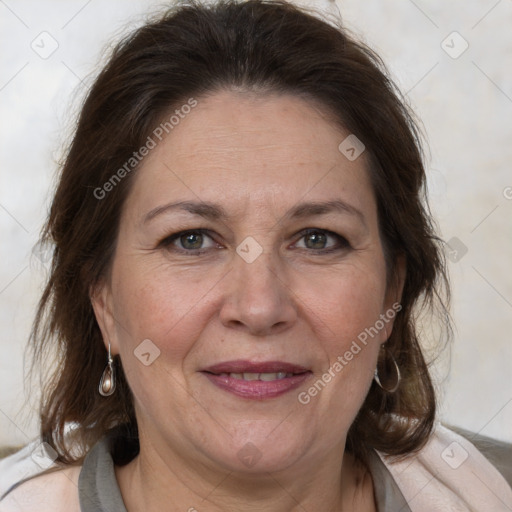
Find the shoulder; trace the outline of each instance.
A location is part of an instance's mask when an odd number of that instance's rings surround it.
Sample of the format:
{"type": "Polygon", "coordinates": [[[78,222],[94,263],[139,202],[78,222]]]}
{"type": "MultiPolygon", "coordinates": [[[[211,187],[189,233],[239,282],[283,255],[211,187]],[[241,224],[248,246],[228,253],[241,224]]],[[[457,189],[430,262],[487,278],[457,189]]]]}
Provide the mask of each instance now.
{"type": "Polygon", "coordinates": [[[35,440],[13,454],[0,460],[0,512],[29,512],[33,511],[42,512],[50,511],[55,512],[63,511],[70,512],[79,511],[78,483],[81,467],[76,465],[61,469],[51,464],[50,469],[44,470],[49,464],[42,464],[41,460],[37,458],[41,444],[40,440],[35,440]]]}
{"type": "Polygon", "coordinates": [[[24,481],[12,489],[0,502],[0,512],[80,512],[78,489],[78,483],[81,467],[74,466],[68,468],[55,470],[35,476],[24,481]]]}
{"type": "MultiPolygon", "coordinates": [[[[482,453],[470,440],[443,426],[438,424],[426,445],[418,452],[398,461],[381,456],[412,510],[435,512],[447,510],[448,503],[452,510],[462,511],[477,510],[488,510],[499,511],[512,509],[512,490],[504,476],[482,453]]],[[[506,450],[510,449],[506,443],[493,442],[502,459],[506,459],[506,450]]]]}
{"type": "Polygon", "coordinates": [[[471,432],[461,428],[450,426],[449,429],[470,441],[498,470],[512,488],[512,444],[471,432]]]}

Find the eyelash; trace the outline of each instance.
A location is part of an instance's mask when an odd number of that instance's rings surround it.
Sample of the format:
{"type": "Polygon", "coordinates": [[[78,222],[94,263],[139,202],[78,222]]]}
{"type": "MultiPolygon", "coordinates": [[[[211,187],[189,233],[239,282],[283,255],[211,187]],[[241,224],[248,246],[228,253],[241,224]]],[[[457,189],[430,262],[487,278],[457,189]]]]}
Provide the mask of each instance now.
{"type": "MultiPolygon", "coordinates": [[[[300,248],[318,254],[326,254],[351,248],[350,244],[346,238],[334,232],[325,229],[315,228],[306,228],[299,232],[298,235],[297,242],[308,235],[319,233],[324,234],[337,240],[337,244],[333,247],[329,247],[324,249],[316,249],[300,248]]],[[[209,230],[200,228],[196,229],[181,231],[166,237],[158,245],[158,247],[166,248],[182,254],[195,255],[200,255],[205,253],[212,248],[200,249],[185,249],[176,247],[170,248],[172,246],[173,242],[188,234],[198,234],[205,235],[215,242],[214,237],[210,234],[209,230]]]]}
{"type": "Polygon", "coordinates": [[[170,248],[170,247],[175,240],[177,240],[183,236],[190,234],[197,234],[206,235],[214,241],[213,237],[208,230],[199,228],[200,229],[196,229],[181,231],[171,235],[163,239],[158,245],[159,247],[163,247],[174,251],[182,254],[195,255],[200,255],[211,249],[209,248],[205,249],[191,250],[184,249],[176,247],[170,248]]]}
{"type": "Polygon", "coordinates": [[[298,241],[308,235],[318,233],[324,234],[328,237],[332,237],[336,239],[336,243],[333,247],[329,247],[325,249],[306,249],[306,250],[315,252],[318,254],[326,254],[348,249],[351,248],[350,244],[346,238],[332,231],[324,229],[316,228],[307,228],[300,231],[298,241]]]}

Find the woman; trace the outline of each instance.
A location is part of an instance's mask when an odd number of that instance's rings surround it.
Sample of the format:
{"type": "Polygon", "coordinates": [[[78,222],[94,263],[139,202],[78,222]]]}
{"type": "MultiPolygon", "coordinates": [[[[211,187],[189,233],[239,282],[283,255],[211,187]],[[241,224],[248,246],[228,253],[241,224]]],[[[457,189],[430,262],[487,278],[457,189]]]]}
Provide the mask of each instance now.
{"type": "Polygon", "coordinates": [[[20,478],[0,502],[1,510],[131,511],[320,510],[383,511],[510,510],[512,493],[504,478],[468,441],[435,423],[435,394],[417,335],[415,316],[420,306],[436,303],[445,281],[442,253],[422,196],[425,178],[416,126],[373,53],[338,29],[285,3],[254,1],[182,6],[140,29],[120,44],[88,94],[61,176],[43,238],[56,244],[51,275],[41,301],[33,332],[34,352],[42,363],[56,352],[59,361],[44,390],[41,412],[42,445],[31,446],[42,466],[55,465],[35,478],[20,478]]]}

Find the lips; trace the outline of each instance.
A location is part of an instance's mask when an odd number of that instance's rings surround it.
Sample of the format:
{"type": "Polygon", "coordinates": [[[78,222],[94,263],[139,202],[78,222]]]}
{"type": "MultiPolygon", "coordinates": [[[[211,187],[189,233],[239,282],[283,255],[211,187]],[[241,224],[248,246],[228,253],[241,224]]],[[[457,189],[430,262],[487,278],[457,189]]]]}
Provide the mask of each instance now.
{"type": "Polygon", "coordinates": [[[303,366],[281,361],[258,362],[258,363],[245,360],[234,360],[232,361],[219,363],[202,370],[213,374],[229,373],[254,373],[258,374],[265,373],[301,374],[309,371],[309,369],[303,366]]]}
{"type": "Polygon", "coordinates": [[[243,398],[260,400],[279,396],[299,386],[312,373],[309,369],[303,366],[281,361],[253,362],[245,360],[236,360],[217,364],[207,368],[201,372],[216,386],[243,398]]]}

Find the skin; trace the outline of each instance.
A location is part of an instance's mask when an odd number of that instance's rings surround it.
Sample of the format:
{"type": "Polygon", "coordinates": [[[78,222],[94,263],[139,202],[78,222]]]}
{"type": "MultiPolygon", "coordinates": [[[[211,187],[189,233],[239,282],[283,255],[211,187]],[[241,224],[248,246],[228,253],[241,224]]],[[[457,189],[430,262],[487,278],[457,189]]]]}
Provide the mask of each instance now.
{"type": "Polygon", "coordinates": [[[198,100],[198,104],[144,160],[123,209],[116,250],[110,275],[92,294],[92,302],[105,340],[120,357],[134,396],[140,438],[141,454],[125,467],[116,467],[116,475],[128,510],[224,511],[375,510],[372,480],[367,470],[344,450],[347,432],[368,392],[380,347],[391,333],[392,320],[305,406],[297,400],[298,393],[307,389],[343,355],[362,331],[376,322],[400,298],[401,286],[387,287],[385,259],[379,234],[376,204],[363,155],[351,162],[337,148],[348,134],[339,129],[313,103],[291,96],[222,91],[198,100]],[[216,387],[199,371],[213,364],[236,359],[286,361],[310,368],[312,373],[300,388],[269,400],[247,400],[216,387]],[[178,209],[165,210],[145,223],[148,213],[163,205],[182,201],[216,203],[228,216],[213,220],[178,209]],[[336,211],[292,219],[288,213],[300,203],[342,200],[360,214],[336,211]],[[250,264],[235,252],[238,245],[251,235],[264,251],[250,264]],[[159,357],[145,367],[133,352],[147,338],[161,351],[159,357]],[[191,241],[178,238],[166,244],[159,243],[176,232],[206,228],[210,235],[191,241]],[[260,459],[249,468],[237,453],[248,446],[260,459]],[[331,231],[349,242],[324,232],[317,238],[300,233],[306,228],[331,231]]]}

